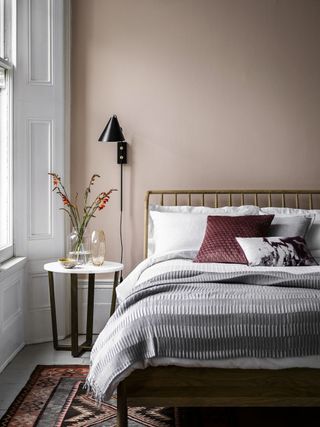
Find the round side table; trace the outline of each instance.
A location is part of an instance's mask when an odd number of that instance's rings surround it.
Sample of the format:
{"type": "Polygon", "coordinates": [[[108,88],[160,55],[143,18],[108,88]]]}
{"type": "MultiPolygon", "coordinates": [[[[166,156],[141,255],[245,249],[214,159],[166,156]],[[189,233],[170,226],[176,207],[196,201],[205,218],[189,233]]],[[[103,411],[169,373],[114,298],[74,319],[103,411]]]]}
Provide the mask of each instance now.
{"type": "Polygon", "coordinates": [[[71,350],[72,356],[79,357],[83,352],[92,350],[93,323],[94,305],[94,297],[95,275],[99,274],[114,273],[114,280],[110,314],[114,312],[116,301],[116,295],[115,291],[118,284],[119,277],[119,273],[123,268],[123,264],[107,261],[106,260],[102,266],[95,266],[92,264],[77,266],[71,269],[67,269],[57,262],[48,263],[44,265],[44,269],[48,272],[51,315],[52,324],[53,344],[55,350],[71,350]],[[58,340],[54,285],[54,273],[59,274],[69,274],[71,278],[71,345],[59,344],[58,340]],[[88,275],[88,291],[87,314],[86,339],[84,343],[79,344],[78,339],[78,275],[88,275]]]}

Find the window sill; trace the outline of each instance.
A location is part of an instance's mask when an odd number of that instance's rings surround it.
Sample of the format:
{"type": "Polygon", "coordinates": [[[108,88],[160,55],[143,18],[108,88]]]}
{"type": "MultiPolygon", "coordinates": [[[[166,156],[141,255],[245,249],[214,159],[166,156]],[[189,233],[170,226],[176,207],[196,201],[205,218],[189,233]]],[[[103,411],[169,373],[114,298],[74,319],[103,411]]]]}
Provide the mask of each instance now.
{"type": "Polygon", "coordinates": [[[13,274],[15,272],[20,270],[25,266],[27,259],[26,257],[14,257],[4,262],[0,265],[0,279],[2,279],[9,275],[13,274]]]}

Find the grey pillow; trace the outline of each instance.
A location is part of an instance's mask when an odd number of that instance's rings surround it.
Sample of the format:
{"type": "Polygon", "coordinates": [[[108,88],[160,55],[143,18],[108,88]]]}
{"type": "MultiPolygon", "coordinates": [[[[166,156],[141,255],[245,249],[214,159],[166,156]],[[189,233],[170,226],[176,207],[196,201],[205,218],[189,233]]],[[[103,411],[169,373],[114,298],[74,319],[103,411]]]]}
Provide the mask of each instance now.
{"type": "Polygon", "coordinates": [[[276,215],[273,220],[271,224],[267,233],[267,236],[280,236],[285,237],[298,236],[305,237],[312,224],[314,220],[314,216],[310,215],[310,216],[299,215],[295,216],[291,215],[276,215]]]}

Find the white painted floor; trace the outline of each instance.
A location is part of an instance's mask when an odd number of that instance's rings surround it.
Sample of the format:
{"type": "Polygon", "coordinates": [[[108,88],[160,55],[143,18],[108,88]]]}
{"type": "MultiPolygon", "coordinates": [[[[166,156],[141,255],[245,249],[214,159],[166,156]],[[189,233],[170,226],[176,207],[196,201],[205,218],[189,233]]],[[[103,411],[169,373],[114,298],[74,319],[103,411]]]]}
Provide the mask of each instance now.
{"type": "Polygon", "coordinates": [[[72,357],[70,351],[54,351],[52,342],[38,344],[28,345],[23,348],[0,375],[0,417],[3,415],[28,380],[32,372],[36,366],[41,364],[45,365],[56,364],[89,364],[89,352],[84,353],[81,357],[77,358],[72,357]]]}

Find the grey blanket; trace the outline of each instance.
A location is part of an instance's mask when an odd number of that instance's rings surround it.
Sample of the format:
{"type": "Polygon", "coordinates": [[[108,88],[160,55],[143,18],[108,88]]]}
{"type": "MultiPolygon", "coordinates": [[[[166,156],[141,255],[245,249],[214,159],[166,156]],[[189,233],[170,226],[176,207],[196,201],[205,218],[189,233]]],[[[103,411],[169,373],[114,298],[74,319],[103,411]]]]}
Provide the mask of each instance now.
{"type": "Polygon", "coordinates": [[[91,355],[92,364],[87,380],[87,384],[97,398],[109,397],[120,380],[131,372],[135,366],[144,367],[147,361],[153,358],[171,358],[201,360],[205,361],[241,357],[276,358],[320,355],[320,274],[310,273],[300,275],[283,272],[209,273],[190,271],[179,271],[158,276],[139,285],[136,289],[117,309],[98,338],[91,355]]]}

